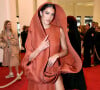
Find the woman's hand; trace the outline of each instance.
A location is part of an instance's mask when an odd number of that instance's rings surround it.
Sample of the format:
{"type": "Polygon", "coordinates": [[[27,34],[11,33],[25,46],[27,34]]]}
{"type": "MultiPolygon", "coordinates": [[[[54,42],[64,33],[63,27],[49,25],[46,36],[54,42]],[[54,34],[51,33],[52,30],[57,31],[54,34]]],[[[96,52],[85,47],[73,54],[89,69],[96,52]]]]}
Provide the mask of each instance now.
{"type": "Polygon", "coordinates": [[[41,43],[38,49],[40,50],[38,51],[42,51],[49,47],[49,45],[48,34],[43,41],[41,43]]]}
{"type": "Polygon", "coordinates": [[[48,65],[49,67],[53,65],[59,57],[56,53],[55,55],[54,55],[50,57],[49,57],[48,61],[48,65]]]}
{"type": "Polygon", "coordinates": [[[41,43],[37,49],[31,53],[29,57],[29,61],[30,61],[36,57],[39,53],[49,47],[49,45],[48,34],[43,41],[41,43]]]}

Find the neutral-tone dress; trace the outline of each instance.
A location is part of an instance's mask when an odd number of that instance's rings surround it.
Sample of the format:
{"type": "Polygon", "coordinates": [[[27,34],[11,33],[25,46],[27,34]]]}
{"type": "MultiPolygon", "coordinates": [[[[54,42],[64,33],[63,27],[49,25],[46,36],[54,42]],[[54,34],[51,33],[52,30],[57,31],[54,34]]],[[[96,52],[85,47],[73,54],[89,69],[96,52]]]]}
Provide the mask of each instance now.
{"type": "Polygon", "coordinates": [[[6,46],[2,49],[4,50],[3,57],[3,64],[1,65],[6,66],[14,66],[19,65],[19,48],[18,39],[19,38],[15,37],[15,35],[10,32],[9,37],[11,38],[9,39],[8,40],[8,36],[6,32],[4,32],[6,33],[2,32],[1,36],[0,36],[2,40],[2,41],[6,43],[6,46]],[[5,37],[7,40],[6,41],[2,38],[5,37]]]}

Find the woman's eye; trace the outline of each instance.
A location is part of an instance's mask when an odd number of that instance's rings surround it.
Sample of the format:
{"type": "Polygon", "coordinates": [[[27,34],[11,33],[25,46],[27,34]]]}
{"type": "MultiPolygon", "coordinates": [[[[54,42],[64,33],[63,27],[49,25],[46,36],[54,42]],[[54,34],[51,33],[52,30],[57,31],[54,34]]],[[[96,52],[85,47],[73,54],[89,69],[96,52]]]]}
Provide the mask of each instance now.
{"type": "Polygon", "coordinates": [[[49,14],[49,12],[44,12],[47,14],[49,14]]]}
{"type": "Polygon", "coordinates": [[[51,15],[54,16],[54,13],[51,15]]]}

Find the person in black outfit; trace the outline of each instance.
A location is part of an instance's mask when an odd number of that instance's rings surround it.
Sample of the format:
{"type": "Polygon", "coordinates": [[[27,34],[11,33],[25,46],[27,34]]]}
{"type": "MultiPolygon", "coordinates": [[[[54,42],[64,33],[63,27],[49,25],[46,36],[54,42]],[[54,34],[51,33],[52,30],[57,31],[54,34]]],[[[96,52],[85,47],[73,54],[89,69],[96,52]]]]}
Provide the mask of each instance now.
{"type": "Polygon", "coordinates": [[[94,60],[94,65],[99,65],[100,63],[100,27],[96,27],[95,30],[96,31],[95,34],[94,38],[94,42],[95,48],[94,46],[95,51],[94,60]]]}
{"type": "Polygon", "coordinates": [[[94,42],[95,28],[95,22],[92,22],[92,26],[86,33],[84,37],[83,48],[84,46],[84,56],[83,67],[91,67],[91,56],[94,52],[93,53],[94,49],[94,42]]]}
{"type": "Polygon", "coordinates": [[[23,31],[21,33],[22,45],[22,47],[25,49],[20,52],[25,52],[26,51],[25,46],[25,44],[28,32],[28,26],[23,26],[23,31]]]}
{"type": "MultiPolygon", "coordinates": [[[[86,90],[86,85],[83,72],[83,69],[80,69],[82,70],[78,73],[72,74],[71,73],[67,74],[62,74],[64,86],[65,88],[65,90],[71,90],[75,89],[82,90],[86,90]]],[[[76,17],[70,16],[69,17],[68,15],[67,20],[69,31],[69,33],[68,33],[70,41],[73,47],[76,51],[81,58],[81,40],[79,32],[77,26],[77,22],[75,18],[76,17]]]]}

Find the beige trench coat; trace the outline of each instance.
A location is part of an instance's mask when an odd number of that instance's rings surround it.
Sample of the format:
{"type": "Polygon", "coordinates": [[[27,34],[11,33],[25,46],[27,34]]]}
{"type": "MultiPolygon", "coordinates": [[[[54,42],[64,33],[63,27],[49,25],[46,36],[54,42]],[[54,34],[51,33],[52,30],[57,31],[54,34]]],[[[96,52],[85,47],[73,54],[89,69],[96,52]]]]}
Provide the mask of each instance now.
{"type": "Polygon", "coordinates": [[[0,39],[4,42],[2,43],[6,43],[5,47],[3,47],[4,52],[3,55],[3,64],[1,65],[6,66],[15,66],[19,65],[19,48],[18,37],[15,37],[15,35],[11,33],[10,37],[9,35],[10,39],[8,37],[7,33],[2,32],[0,36],[0,39]],[[4,36],[5,38],[7,40],[4,40],[4,36]]]}

